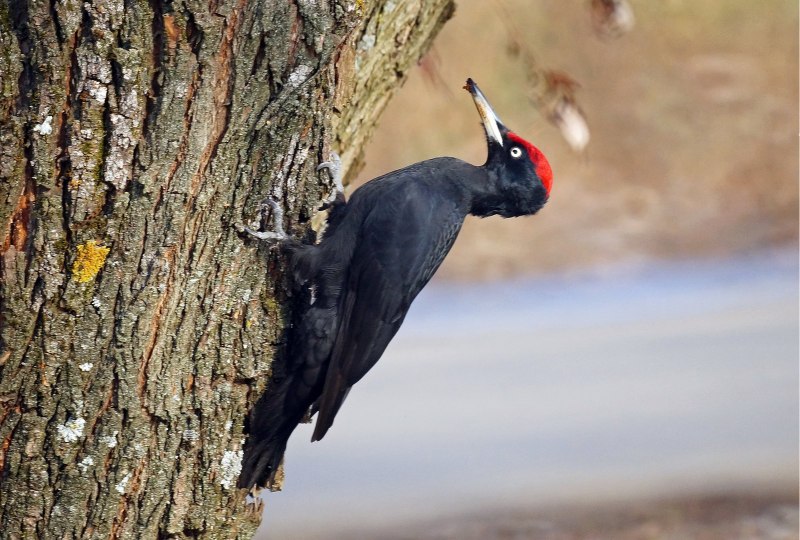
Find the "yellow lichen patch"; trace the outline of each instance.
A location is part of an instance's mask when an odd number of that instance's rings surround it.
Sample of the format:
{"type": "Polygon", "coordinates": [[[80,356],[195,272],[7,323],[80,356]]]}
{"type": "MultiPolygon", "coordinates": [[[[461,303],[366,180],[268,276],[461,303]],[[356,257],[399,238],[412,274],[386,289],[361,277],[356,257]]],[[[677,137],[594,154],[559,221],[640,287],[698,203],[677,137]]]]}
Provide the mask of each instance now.
{"type": "Polygon", "coordinates": [[[272,298],[268,298],[263,301],[263,305],[264,305],[268,313],[274,314],[278,311],[279,307],[277,302],[272,298]]]}
{"type": "Polygon", "coordinates": [[[103,266],[110,249],[102,246],[98,246],[94,240],[90,240],[85,243],[77,246],[77,256],[72,268],[72,275],[77,282],[83,283],[91,281],[97,274],[103,266]]]}

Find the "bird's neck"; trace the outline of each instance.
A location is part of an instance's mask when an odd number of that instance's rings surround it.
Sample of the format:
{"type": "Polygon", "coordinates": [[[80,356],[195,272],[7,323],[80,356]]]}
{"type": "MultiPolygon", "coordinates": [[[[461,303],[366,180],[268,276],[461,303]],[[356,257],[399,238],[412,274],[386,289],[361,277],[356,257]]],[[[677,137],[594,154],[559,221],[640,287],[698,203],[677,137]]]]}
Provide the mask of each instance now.
{"type": "Polygon", "coordinates": [[[464,179],[463,184],[465,190],[469,201],[470,208],[469,213],[479,217],[485,217],[495,215],[504,215],[508,214],[506,197],[500,188],[500,182],[495,172],[485,166],[475,167],[475,172],[464,179]]]}

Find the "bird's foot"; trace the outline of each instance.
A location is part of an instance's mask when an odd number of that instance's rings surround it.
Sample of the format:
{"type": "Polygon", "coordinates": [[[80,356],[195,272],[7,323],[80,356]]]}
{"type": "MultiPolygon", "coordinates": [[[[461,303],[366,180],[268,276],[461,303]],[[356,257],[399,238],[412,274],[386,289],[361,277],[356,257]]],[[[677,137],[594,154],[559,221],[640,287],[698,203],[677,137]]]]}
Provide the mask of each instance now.
{"type": "Polygon", "coordinates": [[[283,226],[283,220],[284,214],[283,209],[278,202],[271,198],[267,198],[260,203],[260,213],[263,213],[267,208],[271,209],[273,216],[273,231],[258,231],[246,226],[238,225],[235,228],[240,232],[245,232],[258,239],[268,241],[281,241],[288,238],[283,226]]]}
{"type": "Polygon", "coordinates": [[[263,489],[256,486],[253,486],[248,492],[245,498],[246,510],[246,515],[250,518],[260,518],[263,512],[264,500],[261,496],[263,489]]]}
{"type": "Polygon", "coordinates": [[[344,190],[342,174],[342,162],[340,156],[335,152],[331,152],[331,156],[330,160],[319,164],[316,170],[319,171],[323,169],[328,169],[334,183],[335,191],[331,198],[332,199],[336,198],[337,193],[344,193],[344,190]]]}

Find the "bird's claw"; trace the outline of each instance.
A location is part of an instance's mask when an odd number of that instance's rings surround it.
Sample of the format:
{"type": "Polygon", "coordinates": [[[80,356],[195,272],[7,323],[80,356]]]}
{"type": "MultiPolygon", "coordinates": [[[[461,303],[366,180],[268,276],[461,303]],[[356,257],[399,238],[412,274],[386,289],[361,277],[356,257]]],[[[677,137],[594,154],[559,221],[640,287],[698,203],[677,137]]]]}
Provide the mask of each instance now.
{"type": "Polygon", "coordinates": [[[342,161],[339,155],[335,152],[331,152],[331,160],[320,163],[316,169],[318,171],[324,169],[328,169],[331,175],[337,192],[344,193],[344,190],[342,174],[342,161]]]}
{"type": "Polygon", "coordinates": [[[239,233],[246,233],[261,240],[272,241],[280,241],[285,240],[288,236],[285,232],[283,225],[283,220],[284,214],[283,209],[276,200],[270,197],[261,201],[260,208],[261,214],[268,206],[272,211],[273,215],[274,229],[271,231],[258,231],[246,226],[238,225],[234,226],[239,233]]]}
{"type": "Polygon", "coordinates": [[[248,227],[244,227],[241,232],[244,232],[258,239],[267,241],[274,240],[280,241],[285,239],[286,235],[282,232],[266,231],[256,231],[248,227]]]}
{"type": "Polygon", "coordinates": [[[256,486],[253,486],[248,492],[245,498],[246,510],[247,517],[259,517],[263,514],[264,500],[261,496],[263,489],[256,486]]]}

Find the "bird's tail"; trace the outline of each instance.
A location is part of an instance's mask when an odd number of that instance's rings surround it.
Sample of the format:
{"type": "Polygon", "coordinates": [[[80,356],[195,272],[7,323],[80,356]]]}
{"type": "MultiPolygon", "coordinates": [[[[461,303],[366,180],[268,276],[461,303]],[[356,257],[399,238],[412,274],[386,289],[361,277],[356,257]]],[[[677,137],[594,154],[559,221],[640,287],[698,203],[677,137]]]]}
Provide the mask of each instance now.
{"type": "Polygon", "coordinates": [[[289,435],[279,435],[270,439],[248,442],[245,446],[245,458],[242,465],[242,469],[237,486],[246,489],[265,487],[272,491],[280,490],[283,475],[281,466],[289,435]]]}
{"type": "Polygon", "coordinates": [[[302,419],[305,412],[297,407],[292,407],[287,396],[292,385],[290,379],[284,379],[264,394],[259,400],[250,415],[249,435],[244,447],[244,454],[242,468],[237,485],[241,488],[266,487],[271,490],[280,490],[281,465],[289,437],[297,425],[302,419]]]}

